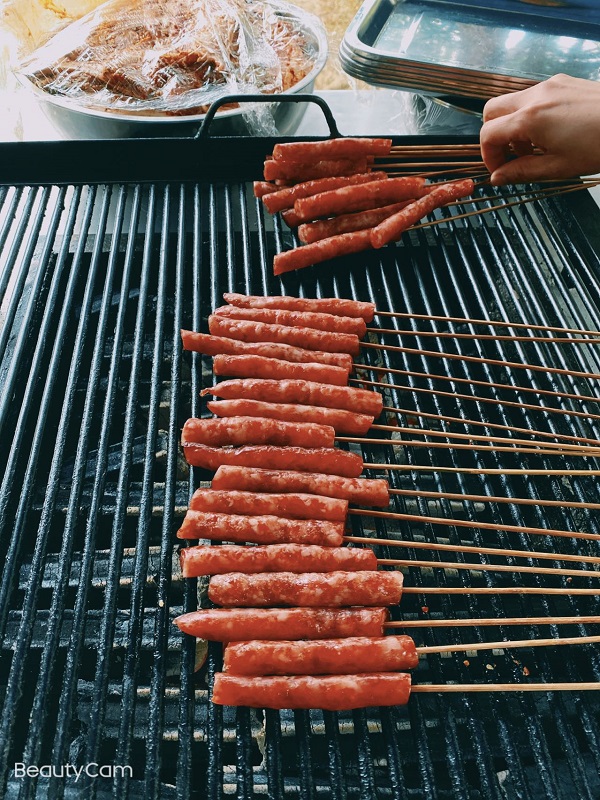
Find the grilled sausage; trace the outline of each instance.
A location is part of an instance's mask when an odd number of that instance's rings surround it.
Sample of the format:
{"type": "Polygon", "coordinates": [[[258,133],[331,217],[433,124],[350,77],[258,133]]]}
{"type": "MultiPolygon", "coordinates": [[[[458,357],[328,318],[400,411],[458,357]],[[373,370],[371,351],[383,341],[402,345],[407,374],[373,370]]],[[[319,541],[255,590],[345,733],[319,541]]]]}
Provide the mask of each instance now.
{"type": "Polygon", "coordinates": [[[205,419],[191,418],[187,420],[183,427],[181,440],[184,447],[188,444],[202,444],[210,446],[222,446],[227,445],[238,446],[248,444],[270,444],[280,446],[306,447],[311,446],[327,448],[334,446],[335,432],[332,427],[310,423],[290,423],[274,419],[253,417],[237,417],[221,419],[205,419]]]}
{"type": "Polygon", "coordinates": [[[362,414],[357,414],[347,410],[306,405],[283,403],[272,403],[246,399],[231,399],[218,401],[208,401],[207,406],[208,410],[220,417],[250,416],[254,417],[271,418],[287,422],[314,423],[320,425],[331,426],[337,434],[352,435],[365,435],[373,425],[374,417],[362,414]]]}
{"type": "Polygon", "coordinates": [[[329,353],[313,350],[307,350],[290,345],[265,342],[245,342],[228,338],[182,330],[181,335],[184,349],[212,356],[220,354],[233,355],[252,355],[298,363],[320,363],[340,367],[348,373],[352,371],[353,365],[352,357],[348,354],[338,353],[329,353]]]}
{"type": "Polygon", "coordinates": [[[321,160],[308,164],[302,164],[271,160],[265,162],[263,174],[266,181],[280,179],[286,181],[299,182],[333,176],[343,176],[368,172],[369,168],[366,156],[355,159],[343,159],[321,160]]]}
{"type": "Polygon", "coordinates": [[[388,481],[381,479],[349,478],[329,474],[222,465],[218,469],[212,481],[213,488],[222,490],[233,489],[268,492],[292,492],[312,493],[345,499],[352,503],[366,506],[385,507],[389,505],[389,492],[388,481]]]}
{"type": "Polygon", "coordinates": [[[299,363],[284,361],[277,359],[251,355],[216,355],[213,360],[213,373],[218,376],[265,379],[298,379],[342,386],[346,385],[348,378],[348,371],[339,367],[316,363],[299,363]]]}
{"type": "Polygon", "coordinates": [[[215,604],[223,606],[270,606],[279,605],[325,607],[394,605],[399,603],[402,593],[403,575],[398,571],[352,572],[335,571],[327,574],[317,573],[292,574],[288,572],[245,575],[239,572],[215,576],[209,583],[208,596],[215,604]]]}
{"type": "Polygon", "coordinates": [[[376,308],[374,303],[341,298],[299,298],[291,296],[262,296],[244,295],[237,293],[227,293],[222,296],[226,303],[241,307],[256,308],[278,308],[291,310],[320,312],[338,315],[362,317],[368,324],[373,320],[376,308]]]}
{"type": "Polygon", "coordinates": [[[387,172],[369,172],[346,176],[322,178],[295,184],[294,186],[281,189],[263,196],[264,205],[270,213],[280,212],[292,208],[296,199],[313,195],[345,186],[358,184],[387,179],[387,172]]]}
{"type": "Polygon", "coordinates": [[[284,343],[310,350],[320,350],[328,352],[347,353],[354,356],[358,355],[360,347],[358,335],[319,331],[314,329],[301,327],[293,327],[243,320],[237,320],[213,314],[209,316],[208,322],[210,333],[244,341],[284,343]]]}
{"type": "Polygon", "coordinates": [[[214,471],[223,465],[254,468],[268,467],[274,469],[313,472],[318,471],[328,475],[355,478],[361,474],[363,467],[363,461],[360,455],[335,448],[310,448],[262,446],[249,446],[238,448],[218,448],[202,445],[188,444],[183,449],[186,460],[192,466],[214,471]]]}
{"type": "Polygon", "coordinates": [[[341,215],[330,219],[318,220],[314,222],[301,224],[298,229],[298,237],[301,242],[308,244],[340,234],[372,228],[393,214],[406,207],[411,201],[405,201],[381,207],[359,212],[341,215]]]}
{"type": "Polygon", "coordinates": [[[217,308],[213,313],[231,318],[249,320],[292,327],[310,328],[324,331],[353,334],[361,338],[366,335],[366,324],[361,317],[347,317],[317,312],[311,312],[264,308],[262,309],[242,308],[231,305],[227,305],[217,308]]]}
{"type": "Polygon", "coordinates": [[[311,494],[260,493],[234,490],[199,489],[194,492],[188,508],[199,511],[213,511],[223,513],[232,513],[244,515],[271,515],[302,519],[345,521],[348,513],[348,502],[341,499],[311,494]]]}
{"type": "Polygon", "coordinates": [[[381,413],[383,406],[383,396],[378,392],[346,386],[342,387],[308,381],[289,379],[278,380],[251,379],[226,380],[212,387],[202,390],[201,395],[211,394],[224,399],[246,399],[261,400],[267,398],[270,402],[285,403],[295,403],[347,410],[376,417],[381,413]]]}
{"type": "Polygon", "coordinates": [[[206,539],[212,541],[248,542],[258,544],[295,543],[339,547],[343,540],[344,523],[321,520],[298,520],[269,515],[250,516],[188,510],[177,535],[181,539],[206,539]]]}
{"type": "Polygon", "coordinates": [[[254,196],[258,198],[262,198],[269,194],[277,192],[278,187],[274,184],[269,182],[263,181],[254,181],[253,186],[254,196]]]}
{"type": "Polygon", "coordinates": [[[228,674],[245,675],[311,675],[356,673],[357,664],[364,673],[389,672],[416,668],[419,660],[414,641],[407,635],[391,635],[380,637],[353,637],[300,642],[290,641],[275,642],[262,640],[229,644],[225,650],[223,668],[228,674]]]}
{"type": "Polygon", "coordinates": [[[354,158],[371,155],[376,156],[384,156],[390,153],[392,142],[390,138],[341,137],[317,142],[293,142],[276,144],[273,150],[273,158],[277,161],[282,161],[305,163],[310,163],[322,159],[354,158]]]}
{"type": "Polygon", "coordinates": [[[217,673],[213,685],[212,702],[221,705],[241,706],[278,709],[319,709],[339,711],[375,706],[398,706],[408,704],[411,682],[410,673],[382,673],[317,676],[288,676],[248,677],[217,673]]]}
{"type": "Polygon", "coordinates": [[[237,609],[203,609],[181,615],[173,620],[182,632],[199,638],[224,642],[260,639],[271,640],[286,640],[340,638],[350,636],[369,636],[378,637],[383,635],[384,625],[390,614],[386,608],[331,609],[327,608],[292,608],[286,609],[241,608],[237,609]]]}
{"type": "Polygon", "coordinates": [[[392,241],[398,240],[407,229],[437,208],[452,201],[472,194],[474,190],[474,183],[470,178],[441,185],[426,195],[382,222],[371,230],[371,243],[373,247],[379,248],[392,241]]]}
{"type": "Polygon", "coordinates": [[[371,229],[338,235],[296,248],[276,254],[273,261],[273,271],[276,276],[292,271],[305,268],[333,258],[357,253],[371,248],[371,229]]]}
{"type": "Polygon", "coordinates": [[[185,578],[227,573],[235,571],[244,573],[285,572],[316,572],[377,570],[377,560],[373,551],[368,548],[363,549],[344,547],[327,547],[315,545],[292,544],[280,544],[251,546],[243,545],[201,545],[180,550],[180,561],[182,573],[185,578]]]}

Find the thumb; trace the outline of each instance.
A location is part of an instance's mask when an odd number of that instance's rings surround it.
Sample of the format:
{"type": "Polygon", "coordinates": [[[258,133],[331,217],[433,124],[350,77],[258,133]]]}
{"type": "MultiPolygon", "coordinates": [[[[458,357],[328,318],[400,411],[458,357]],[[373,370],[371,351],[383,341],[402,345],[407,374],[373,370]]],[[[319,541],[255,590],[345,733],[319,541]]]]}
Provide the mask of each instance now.
{"type": "Polygon", "coordinates": [[[573,177],[573,167],[566,162],[562,157],[550,155],[528,155],[517,158],[502,165],[492,172],[490,181],[492,185],[502,185],[510,183],[528,183],[546,179],[559,179],[573,177]]]}

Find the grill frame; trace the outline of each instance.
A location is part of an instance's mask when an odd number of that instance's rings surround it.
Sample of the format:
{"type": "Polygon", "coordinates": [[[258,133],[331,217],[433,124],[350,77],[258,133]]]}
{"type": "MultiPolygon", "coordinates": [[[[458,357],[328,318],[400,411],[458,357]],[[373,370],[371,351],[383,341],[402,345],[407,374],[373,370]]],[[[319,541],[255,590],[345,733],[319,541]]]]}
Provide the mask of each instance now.
{"type": "MultiPolygon", "coordinates": [[[[52,741],[57,765],[69,759],[131,759],[137,766],[134,778],[83,782],[12,780],[2,786],[8,797],[198,797],[348,798],[551,797],[594,797],[599,761],[598,701],[577,696],[490,698],[413,696],[409,708],[336,714],[324,712],[269,712],[233,711],[207,705],[204,683],[219,668],[219,647],[210,645],[207,666],[194,678],[195,644],[170,631],[170,617],[197,604],[195,581],[181,582],[174,565],[174,534],[183,499],[207,474],[180,469],[177,432],[183,417],[202,413],[198,395],[208,379],[207,364],[198,354],[180,354],[179,327],[201,328],[223,291],[351,296],[418,313],[482,309],[516,320],[516,296],[526,302],[523,319],[600,327],[600,310],[592,304],[591,288],[600,286],[597,208],[588,195],[555,198],[493,216],[490,222],[447,223],[446,228],[412,233],[407,244],[376,254],[275,279],[268,268],[273,254],[292,241],[278,220],[264,215],[245,182],[259,176],[264,157],[280,139],[228,139],[0,144],[2,171],[0,232],[3,273],[17,279],[1,378],[15,390],[2,408],[4,423],[34,450],[10,454],[0,489],[1,554],[5,563],[0,591],[0,624],[11,633],[3,647],[2,685],[6,685],[0,734],[3,782],[14,757],[41,764],[52,741]],[[52,649],[45,649],[34,624],[50,593],[62,611],[48,614],[52,649]],[[58,572],[41,585],[65,513],[58,572]],[[95,619],[103,645],[95,657],[86,652],[86,630],[95,619]],[[68,440],[79,412],[87,427],[76,448],[68,440]],[[42,682],[32,706],[25,690],[27,674],[42,682]],[[24,533],[34,521],[42,529],[33,548],[24,533]],[[63,631],[69,601],[73,607],[70,646],[63,631]],[[542,309],[538,296],[545,279],[554,285],[542,309]],[[66,510],[55,503],[71,475],[66,510]],[[139,405],[148,403],[147,430],[140,430],[139,405]],[[52,409],[64,394],[64,425],[52,409]],[[82,544],[80,573],[68,561],[82,544]],[[32,720],[21,734],[18,720],[31,712],[32,720]],[[437,292],[444,273],[454,280],[437,292]],[[558,740],[569,758],[556,758],[558,740]],[[504,765],[509,773],[501,785],[497,775],[504,765]],[[507,293],[519,278],[521,294],[507,293]],[[578,308],[577,293],[591,305],[578,308]],[[134,494],[137,512],[127,510],[134,494]],[[113,439],[122,430],[120,451],[113,439]]],[[[432,614],[481,616],[481,600],[438,600],[432,614]]],[[[600,659],[587,648],[566,669],[568,679],[600,674],[600,659]]],[[[435,656],[418,672],[418,680],[448,681],[448,661],[435,656]]],[[[484,661],[467,667],[454,657],[451,674],[462,681],[487,678],[484,661]]],[[[531,655],[542,680],[557,675],[556,655],[531,655]]],[[[411,568],[409,582],[424,585],[458,580],[434,569],[428,577],[411,568]]],[[[435,449],[405,452],[406,463],[445,463],[435,449]]],[[[511,680],[523,679],[519,665],[497,654],[495,670],[511,680]]],[[[394,144],[443,143],[446,137],[396,137],[394,144]]],[[[450,640],[451,634],[427,631],[418,640],[426,645],[450,640]]],[[[597,609],[597,602],[564,600],[561,609],[597,609]]],[[[504,629],[507,638],[531,638],[537,629],[504,629]]],[[[497,514],[518,524],[531,516],[518,509],[497,514]]],[[[463,641],[487,639],[486,631],[457,630],[463,641]]],[[[546,415],[555,428],[577,432],[577,418],[559,422],[546,415]]],[[[590,495],[590,482],[572,481],[577,500],[590,495]]],[[[407,603],[406,613],[414,616],[428,598],[418,596],[407,603]]],[[[516,483],[476,479],[486,491],[516,483]]],[[[486,606],[501,617],[507,604],[495,598],[486,606]]],[[[497,455],[478,455],[481,466],[500,464],[497,455]]],[[[482,512],[465,502],[465,517],[477,521],[482,512]]],[[[437,373],[458,376],[452,366],[435,364],[437,373]]],[[[415,368],[408,354],[389,363],[415,368]]],[[[382,450],[369,446],[365,457],[378,461],[382,450]]],[[[465,492],[474,481],[464,476],[455,480],[465,492]]],[[[440,490],[449,484],[440,473],[432,482],[440,490]]],[[[431,506],[419,499],[419,513],[431,515],[431,506]]],[[[472,541],[485,545],[490,538],[480,531],[472,541]]],[[[517,599],[512,605],[525,615],[529,606],[517,599]]],[[[423,534],[401,525],[405,538],[423,534]]],[[[378,521],[373,527],[379,534],[391,528],[378,521]]],[[[572,355],[582,370],[590,359],[572,355]]],[[[416,338],[418,345],[433,350],[430,340],[416,338]]],[[[499,583],[483,572],[482,585],[499,583]]],[[[466,540],[458,528],[448,540],[466,540]]],[[[407,485],[393,472],[392,486],[407,485]]],[[[539,543],[521,535],[520,546],[539,543]]],[[[535,496],[536,486],[516,482],[535,496]]],[[[547,613],[556,602],[538,603],[547,613]]],[[[584,521],[597,530],[593,514],[584,521]]],[[[534,356],[549,352],[537,344],[534,356]]],[[[490,410],[470,401],[485,416],[490,410]]],[[[600,423],[589,425],[597,437],[600,423]]]]}

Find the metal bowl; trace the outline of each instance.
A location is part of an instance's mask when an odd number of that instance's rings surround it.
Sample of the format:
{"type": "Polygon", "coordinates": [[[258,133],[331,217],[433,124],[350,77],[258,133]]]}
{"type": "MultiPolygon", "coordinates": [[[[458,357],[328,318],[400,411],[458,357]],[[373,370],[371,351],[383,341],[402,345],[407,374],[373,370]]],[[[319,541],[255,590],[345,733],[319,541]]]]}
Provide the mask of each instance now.
{"type": "MultiPolygon", "coordinates": [[[[205,114],[177,116],[123,113],[86,107],[66,98],[50,94],[36,85],[27,76],[19,75],[19,79],[33,92],[46,116],[66,137],[76,139],[160,137],[170,136],[183,137],[195,136],[205,118],[205,114]]],[[[316,78],[325,66],[328,54],[327,33],[317,18],[312,18],[312,27],[299,26],[315,51],[313,67],[305,77],[282,94],[288,95],[312,93],[316,78]]],[[[247,109],[238,108],[218,111],[210,126],[210,132],[219,135],[242,135],[255,134],[244,115],[247,109]]],[[[298,127],[306,111],[306,103],[274,103],[273,118],[279,135],[292,135],[298,127]]]]}

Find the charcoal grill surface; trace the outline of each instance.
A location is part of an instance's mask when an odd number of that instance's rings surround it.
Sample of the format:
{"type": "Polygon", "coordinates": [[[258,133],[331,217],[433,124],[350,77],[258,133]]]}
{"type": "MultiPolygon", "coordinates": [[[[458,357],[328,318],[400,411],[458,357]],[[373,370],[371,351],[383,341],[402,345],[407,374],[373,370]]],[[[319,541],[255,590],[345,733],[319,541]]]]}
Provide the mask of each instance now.
{"type": "MultiPolygon", "coordinates": [[[[293,240],[252,195],[251,182],[274,141],[213,142],[69,143],[0,146],[3,183],[0,187],[0,427],[3,454],[0,477],[0,687],[0,794],[12,798],[292,798],[299,800],[582,798],[600,797],[600,699],[595,693],[413,696],[408,707],[347,713],[267,711],[213,707],[206,690],[220,663],[220,646],[209,646],[207,656],[171,624],[176,614],[194,609],[205,587],[180,577],[175,533],[192,490],[210,475],[187,469],[178,447],[180,429],[187,416],[205,414],[198,392],[212,383],[209,359],[181,351],[179,328],[206,330],[206,318],[225,292],[371,298],[383,310],[600,329],[600,275],[597,208],[587,196],[567,196],[411,233],[400,245],[274,279],[271,258],[293,240]],[[15,764],[35,765],[131,765],[132,772],[95,778],[17,777],[15,764]]],[[[411,354],[364,349],[363,363],[406,371],[383,378],[405,388],[386,390],[386,405],[422,412],[600,439],[597,380],[411,354]],[[547,390],[593,397],[589,402],[544,394],[547,390]],[[554,414],[546,406],[591,415],[554,414]]],[[[431,655],[417,669],[414,682],[598,681],[600,664],[595,647],[431,655]]],[[[513,476],[407,470],[390,472],[392,486],[495,496],[598,500],[598,478],[513,476]]],[[[397,619],[599,614],[597,597],[435,596],[407,595],[393,616],[397,619]]],[[[394,510],[429,516],[600,533],[594,510],[395,497],[394,510]]],[[[432,524],[353,517],[353,532],[409,539],[597,555],[596,542],[432,524]]],[[[595,347],[428,338],[403,336],[403,346],[599,373],[595,347]]],[[[364,446],[366,462],[477,468],[515,467],[576,469],[598,467],[593,459],[440,449],[430,448],[364,446]]],[[[494,559],[481,553],[471,571],[409,568],[407,586],[596,586],[594,580],[532,577],[475,570],[494,559]]],[[[415,629],[417,644],[597,633],[597,627],[415,629]]],[[[509,329],[421,320],[381,322],[379,326],[418,330],[509,333],[509,329]]],[[[497,429],[443,422],[441,430],[499,435],[497,429]]],[[[396,418],[402,426],[428,427],[427,418],[408,413],[396,418]]],[[[386,548],[380,556],[423,558],[423,551],[386,548]]],[[[368,369],[363,376],[379,381],[385,373],[368,369]]]]}

